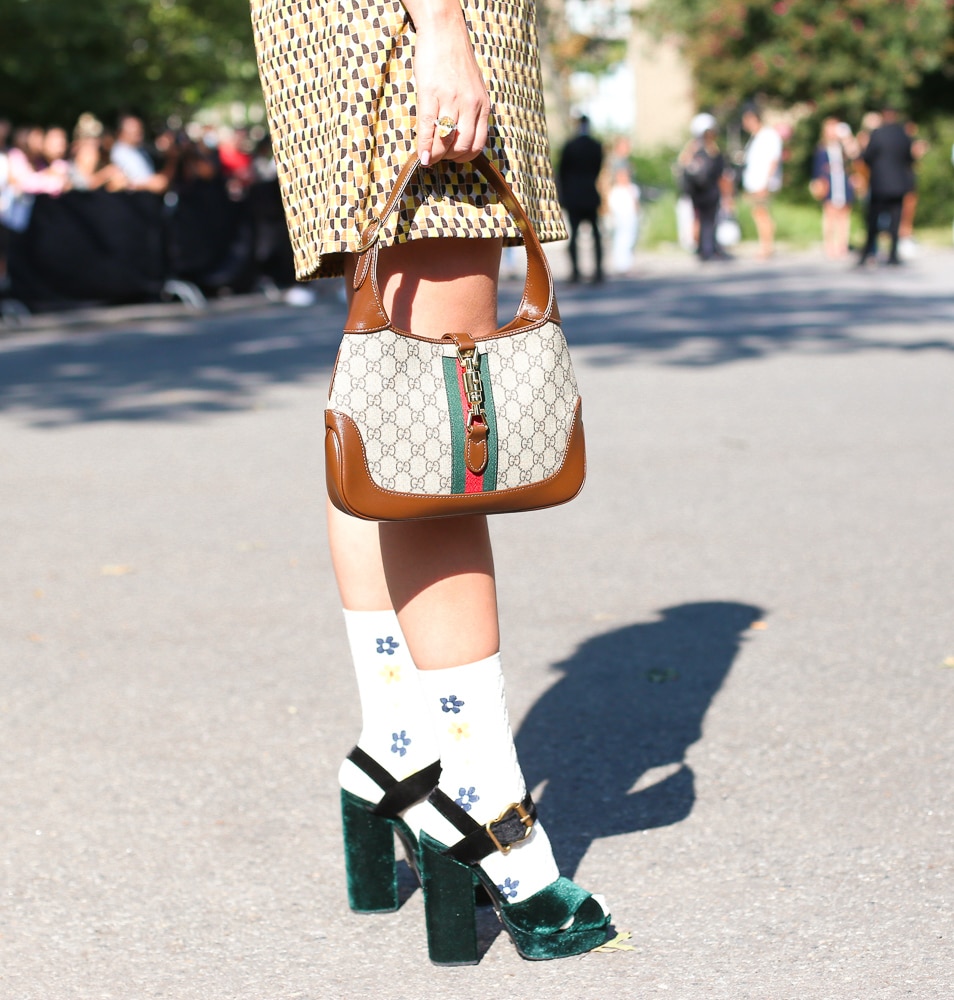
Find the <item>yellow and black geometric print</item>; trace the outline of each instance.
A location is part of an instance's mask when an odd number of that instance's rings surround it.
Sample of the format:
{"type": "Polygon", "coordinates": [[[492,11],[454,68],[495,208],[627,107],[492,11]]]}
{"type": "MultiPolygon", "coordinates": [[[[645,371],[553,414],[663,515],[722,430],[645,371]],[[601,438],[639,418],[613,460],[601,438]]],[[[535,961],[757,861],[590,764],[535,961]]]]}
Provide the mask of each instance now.
{"type": "MultiPolygon", "coordinates": [[[[400,169],[414,149],[413,26],[402,3],[367,0],[250,0],[257,55],[297,275],[300,280],[342,274],[342,254],[355,249],[364,222],[382,206],[400,169]]],[[[533,0],[460,0],[490,95],[491,115],[487,153],[504,174],[544,242],[566,238],[551,171],[538,56],[533,0]]],[[[507,243],[519,243],[518,230],[486,182],[464,165],[442,162],[421,171],[380,239],[384,245],[430,236],[503,237],[507,243]]]]}

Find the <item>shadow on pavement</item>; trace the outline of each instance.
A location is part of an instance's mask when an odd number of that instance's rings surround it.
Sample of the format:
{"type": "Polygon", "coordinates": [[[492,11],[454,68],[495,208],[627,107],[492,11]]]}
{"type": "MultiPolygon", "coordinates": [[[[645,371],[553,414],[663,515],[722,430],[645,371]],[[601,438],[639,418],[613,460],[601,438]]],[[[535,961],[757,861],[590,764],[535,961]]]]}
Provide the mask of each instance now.
{"type": "Polygon", "coordinates": [[[571,345],[602,345],[620,348],[590,362],[600,366],[640,360],[660,364],[703,367],[763,358],[790,352],[839,354],[877,350],[912,352],[927,350],[953,351],[954,298],[949,292],[917,284],[914,274],[892,275],[889,283],[876,272],[827,271],[822,264],[769,269],[725,269],[715,278],[708,272],[561,289],[559,299],[564,325],[571,345]],[[932,331],[926,337],[918,331],[932,331]]]}
{"type": "Polygon", "coordinates": [[[586,640],[571,657],[554,667],[564,675],[535,703],[515,738],[528,787],[546,786],[536,797],[562,873],[571,878],[593,840],[674,824],[690,815],[695,799],[693,771],[685,762],[687,749],[701,737],[705,714],[731,668],[749,627],[764,614],[759,607],[733,602],[699,602],[663,609],[658,621],[632,625],[586,640]]]}
{"type": "Polygon", "coordinates": [[[93,333],[77,332],[0,342],[0,411],[16,411],[36,427],[55,427],[78,422],[180,420],[250,409],[265,386],[300,382],[327,372],[334,363],[345,309],[335,301],[304,310],[260,307],[248,314],[167,320],[93,333]]]}
{"type": "MultiPolygon", "coordinates": [[[[565,331],[571,345],[603,347],[585,363],[603,366],[639,361],[663,365],[712,366],[794,352],[828,354],[878,350],[898,351],[953,350],[954,300],[933,273],[869,274],[835,271],[821,263],[789,263],[762,268],[739,265],[588,286],[557,287],[565,331]]],[[[0,411],[13,411],[35,426],[54,427],[76,422],[178,420],[249,409],[265,386],[325,377],[333,364],[345,310],[331,285],[321,290],[317,306],[302,310],[251,303],[249,311],[193,318],[172,318],[113,327],[95,333],[70,331],[0,339],[0,411]]],[[[501,317],[512,318],[522,289],[520,282],[505,282],[501,295],[501,317]]]]}

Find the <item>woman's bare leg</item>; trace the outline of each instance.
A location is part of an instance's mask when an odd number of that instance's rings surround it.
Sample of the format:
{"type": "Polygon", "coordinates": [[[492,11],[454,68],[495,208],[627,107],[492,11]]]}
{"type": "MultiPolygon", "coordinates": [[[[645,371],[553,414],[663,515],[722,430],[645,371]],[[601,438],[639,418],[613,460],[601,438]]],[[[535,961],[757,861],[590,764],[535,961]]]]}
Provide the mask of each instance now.
{"type": "MultiPolygon", "coordinates": [[[[494,567],[486,519],[478,516],[376,524],[349,517],[329,506],[329,536],[333,562],[344,606],[352,610],[376,610],[395,607],[413,659],[420,669],[427,670],[478,661],[499,651],[494,567]]],[[[387,309],[395,326],[435,340],[452,330],[483,334],[497,328],[497,281],[501,240],[427,239],[383,249],[380,255],[380,280],[387,309]]]]}
{"type": "MultiPolygon", "coordinates": [[[[406,652],[418,667],[430,669],[477,662],[496,654],[499,645],[493,563],[485,518],[472,517],[378,525],[343,514],[328,503],[330,551],[345,613],[345,621],[362,707],[362,729],[357,744],[399,780],[431,764],[439,752],[417,671],[410,670],[406,652]]],[[[396,325],[435,338],[450,330],[482,332],[496,327],[496,280],[501,241],[433,240],[381,252],[380,280],[386,303],[396,325]]],[[[338,775],[343,788],[371,802],[381,797],[373,779],[348,759],[338,775]]]]}
{"type": "Polygon", "coordinates": [[[823,246],[826,257],[831,258],[837,257],[837,206],[826,200],[822,207],[823,246]]]}
{"type": "Polygon", "coordinates": [[[843,257],[847,256],[850,244],[851,214],[851,206],[847,204],[839,209],[837,228],[837,240],[838,256],[843,257]]]}
{"type": "Polygon", "coordinates": [[[775,225],[767,201],[755,201],[751,207],[752,216],[756,226],[760,248],[760,256],[764,259],[771,257],[774,252],[774,245],[775,225]]]}

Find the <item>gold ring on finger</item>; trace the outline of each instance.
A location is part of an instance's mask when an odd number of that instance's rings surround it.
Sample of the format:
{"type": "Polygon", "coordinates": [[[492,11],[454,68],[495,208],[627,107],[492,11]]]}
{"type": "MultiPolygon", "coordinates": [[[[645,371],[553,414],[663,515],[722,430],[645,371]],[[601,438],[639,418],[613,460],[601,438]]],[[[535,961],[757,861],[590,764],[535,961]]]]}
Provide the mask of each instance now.
{"type": "Polygon", "coordinates": [[[447,138],[457,131],[458,126],[455,120],[448,116],[441,116],[436,123],[438,136],[442,139],[447,138]]]}

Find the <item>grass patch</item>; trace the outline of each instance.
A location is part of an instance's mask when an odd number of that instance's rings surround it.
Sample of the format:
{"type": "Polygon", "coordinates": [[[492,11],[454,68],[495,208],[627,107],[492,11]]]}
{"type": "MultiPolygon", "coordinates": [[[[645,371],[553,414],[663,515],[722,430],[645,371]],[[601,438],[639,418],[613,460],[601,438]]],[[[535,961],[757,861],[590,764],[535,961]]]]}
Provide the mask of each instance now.
{"type": "Polygon", "coordinates": [[[954,241],[954,232],[951,225],[943,226],[933,226],[921,228],[915,225],[914,236],[917,241],[927,246],[938,247],[950,247],[954,241]]]}
{"type": "MultiPolygon", "coordinates": [[[[788,202],[782,197],[773,200],[772,211],[776,224],[776,239],[780,243],[799,250],[821,246],[821,205],[788,202]]],[[[651,203],[644,203],[639,242],[640,249],[649,250],[677,244],[676,205],[676,193],[670,190],[651,203]]],[[[926,246],[951,246],[953,237],[951,226],[922,226],[915,225],[915,239],[926,246]]],[[[755,241],[757,237],[749,206],[743,197],[736,199],[737,217],[741,228],[743,241],[755,241]]],[[[864,243],[866,231],[863,205],[858,205],[852,214],[851,245],[860,248],[864,243]]]]}
{"type": "MultiPolygon", "coordinates": [[[[920,197],[915,227],[915,239],[926,246],[939,247],[952,245],[952,221],[951,196],[954,185],[950,162],[950,152],[954,138],[954,117],[939,119],[922,130],[930,145],[928,153],[918,165],[920,197]]],[[[647,196],[644,201],[639,246],[649,250],[677,243],[673,165],[679,152],[673,148],[631,157],[635,176],[647,196]]],[[[772,209],[776,224],[776,239],[782,244],[798,249],[821,247],[821,205],[809,200],[806,188],[792,183],[773,200],[772,209]]],[[[744,242],[756,241],[756,231],[746,199],[741,196],[736,199],[737,215],[744,242]]],[[[854,207],[851,230],[851,246],[862,247],[865,239],[864,204],[859,204],[854,207]]]]}
{"type": "MultiPolygon", "coordinates": [[[[821,239],[821,211],[819,206],[787,203],[776,199],[771,207],[776,224],[776,239],[780,242],[798,248],[806,248],[819,244],[821,239]]],[[[657,200],[645,206],[639,245],[646,249],[652,249],[665,244],[677,243],[676,208],[676,194],[669,190],[657,200]]],[[[750,208],[743,197],[736,200],[737,216],[744,241],[756,240],[756,231],[750,208]]],[[[859,217],[858,222],[863,233],[863,223],[859,217]]]]}
{"type": "Polygon", "coordinates": [[[639,248],[654,249],[666,244],[677,244],[677,228],[675,212],[676,196],[670,190],[653,203],[644,203],[640,223],[639,248]]]}

